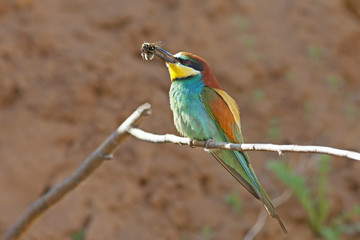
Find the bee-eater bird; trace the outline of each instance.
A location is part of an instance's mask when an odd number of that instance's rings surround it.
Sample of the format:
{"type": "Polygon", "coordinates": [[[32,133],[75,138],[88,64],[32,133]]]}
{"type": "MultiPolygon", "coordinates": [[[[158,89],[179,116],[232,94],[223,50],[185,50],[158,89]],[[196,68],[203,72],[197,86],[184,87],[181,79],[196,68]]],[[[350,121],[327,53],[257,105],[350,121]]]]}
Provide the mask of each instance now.
{"type": "MultiPolygon", "coordinates": [[[[170,106],[173,113],[174,124],[180,134],[194,140],[201,140],[205,141],[212,140],[219,142],[243,143],[243,139],[240,124],[240,117],[238,107],[234,99],[229,96],[220,86],[205,60],[193,54],[186,52],[180,52],[174,55],[158,47],[155,47],[155,55],[164,60],[170,74],[171,84],[169,95],[170,99],[170,106]]],[[[287,231],[276,211],[267,194],[259,182],[249,161],[248,155],[244,152],[225,150],[212,150],[211,153],[232,176],[240,183],[255,197],[261,200],[269,214],[278,221],[283,231],[287,234],[287,231]]]]}

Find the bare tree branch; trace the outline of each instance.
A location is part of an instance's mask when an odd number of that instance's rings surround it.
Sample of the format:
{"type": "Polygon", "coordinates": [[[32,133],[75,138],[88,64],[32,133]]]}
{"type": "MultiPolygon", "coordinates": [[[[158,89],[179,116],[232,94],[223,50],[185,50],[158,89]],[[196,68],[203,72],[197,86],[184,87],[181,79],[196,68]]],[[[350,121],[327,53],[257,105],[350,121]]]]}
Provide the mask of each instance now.
{"type": "Polygon", "coordinates": [[[147,103],[142,105],[117,128],[94,152],[90,154],[82,164],[72,174],[57,185],[30,205],[27,209],[14,225],[6,232],[3,238],[5,240],[12,240],[19,239],[23,233],[27,230],[34,221],[49,208],[62,199],[67,194],[76,187],[89,176],[106,160],[111,159],[111,154],[120,143],[129,135],[127,131],[131,127],[137,127],[145,117],[151,115],[151,105],[147,103]]]}
{"type": "Polygon", "coordinates": [[[84,161],[72,174],[57,185],[30,205],[18,220],[4,235],[3,240],[17,240],[23,234],[38,217],[60,200],[94,172],[104,161],[111,158],[111,154],[115,149],[127,136],[132,135],[137,138],[146,141],[157,143],[163,143],[167,142],[171,143],[201,147],[209,149],[224,149],[240,151],[274,151],[280,154],[283,152],[304,152],[321,153],[350,158],[356,160],[360,160],[360,153],[344,150],[320,146],[281,145],[267,144],[237,144],[222,142],[190,140],[190,139],[170,134],[160,135],[149,133],[137,128],[144,118],[151,114],[151,105],[147,103],[142,105],[127,119],[92,153],[84,161]]]}
{"type": "Polygon", "coordinates": [[[170,134],[160,135],[155,134],[143,131],[143,130],[135,128],[131,128],[127,131],[135,137],[141,140],[157,143],[173,143],[183,145],[188,145],[197,147],[201,147],[209,149],[224,149],[240,151],[269,151],[278,152],[280,155],[284,152],[312,153],[319,153],[343,157],[360,161],[360,153],[357,152],[328,147],[322,146],[291,145],[264,144],[238,144],[223,142],[190,140],[190,139],[170,134]]]}

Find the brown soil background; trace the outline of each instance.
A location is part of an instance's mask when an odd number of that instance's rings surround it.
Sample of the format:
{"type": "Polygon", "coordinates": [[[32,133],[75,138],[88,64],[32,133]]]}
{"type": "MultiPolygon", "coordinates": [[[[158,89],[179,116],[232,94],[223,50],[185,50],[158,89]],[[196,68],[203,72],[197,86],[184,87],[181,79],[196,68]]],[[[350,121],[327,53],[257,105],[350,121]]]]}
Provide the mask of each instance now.
{"type": "MultiPolygon", "coordinates": [[[[188,51],[203,57],[208,61],[222,86],[238,102],[242,116],[243,133],[247,142],[314,144],[359,150],[360,134],[359,116],[360,98],[360,5],[354,0],[312,0],[292,1],[285,0],[199,1],[187,1],[57,0],[5,0],[0,2],[0,235],[21,215],[27,206],[45,191],[68,175],[140,104],[150,101],[154,113],[141,127],[156,133],[176,133],[168,103],[169,76],[163,63],[158,60],[145,63],[140,56],[140,46],[145,41],[165,40],[165,48],[171,52],[188,51]]],[[[115,154],[114,160],[105,163],[84,183],[38,220],[22,239],[71,239],[72,234],[85,226],[86,240],[103,239],[206,239],[200,230],[207,226],[213,231],[209,239],[241,239],[254,223],[262,206],[245,191],[212,157],[201,150],[173,145],[158,145],[129,138],[115,154]],[[224,200],[224,196],[235,192],[240,197],[242,213],[235,212],[224,200]]],[[[345,159],[333,158],[328,181],[331,211],[334,216],[357,204],[360,197],[360,163],[345,159]]],[[[285,237],[276,222],[269,219],[257,239],[316,239],[307,226],[306,216],[296,198],[292,198],[278,210],[290,233],[285,237]]],[[[286,188],[266,166],[267,160],[279,157],[273,153],[252,153],[250,157],[261,182],[273,198],[280,195],[286,188]]],[[[305,165],[302,173],[309,179],[314,178],[314,163],[318,157],[314,155],[287,154],[281,158],[296,166],[305,165]]],[[[342,239],[360,239],[359,233],[342,239]]]]}

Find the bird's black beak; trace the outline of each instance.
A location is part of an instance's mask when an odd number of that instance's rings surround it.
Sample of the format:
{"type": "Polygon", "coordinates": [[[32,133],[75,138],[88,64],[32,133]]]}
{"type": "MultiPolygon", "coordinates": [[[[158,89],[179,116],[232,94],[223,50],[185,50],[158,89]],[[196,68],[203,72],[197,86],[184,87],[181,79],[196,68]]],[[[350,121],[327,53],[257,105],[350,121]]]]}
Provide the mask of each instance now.
{"type": "Polygon", "coordinates": [[[173,55],[165,50],[162,49],[158,47],[155,47],[155,55],[159,57],[165,61],[171,63],[177,63],[178,61],[173,55]]]}
{"type": "Polygon", "coordinates": [[[155,55],[157,56],[166,62],[173,63],[173,64],[178,62],[178,60],[170,53],[165,50],[162,49],[158,46],[152,43],[143,43],[142,47],[141,48],[142,54],[141,54],[144,59],[147,60],[151,60],[154,56],[155,55]]]}

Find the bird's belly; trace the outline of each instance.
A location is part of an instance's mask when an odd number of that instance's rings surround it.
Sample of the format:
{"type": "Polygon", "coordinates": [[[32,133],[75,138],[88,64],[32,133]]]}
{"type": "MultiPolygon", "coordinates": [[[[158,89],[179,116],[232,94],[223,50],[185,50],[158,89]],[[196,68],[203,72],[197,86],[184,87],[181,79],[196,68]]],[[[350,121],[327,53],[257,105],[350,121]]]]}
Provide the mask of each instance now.
{"type": "Polygon", "coordinates": [[[200,95],[196,93],[186,92],[184,93],[180,91],[170,91],[170,105],[173,112],[174,123],[176,128],[181,135],[188,137],[191,139],[205,140],[218,138],[216,136],[219,134],[217,126],[209,116],[200,99],[200,95]]]}

